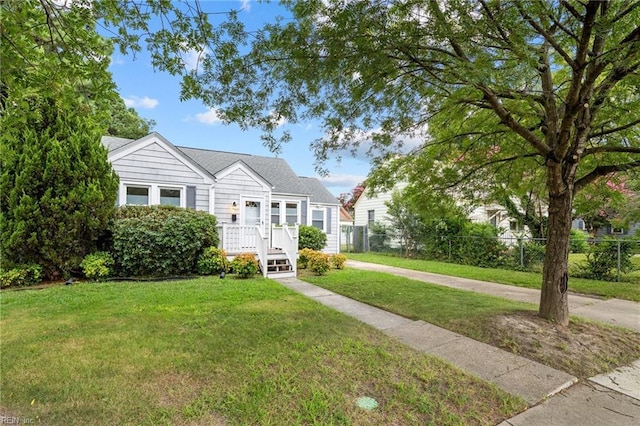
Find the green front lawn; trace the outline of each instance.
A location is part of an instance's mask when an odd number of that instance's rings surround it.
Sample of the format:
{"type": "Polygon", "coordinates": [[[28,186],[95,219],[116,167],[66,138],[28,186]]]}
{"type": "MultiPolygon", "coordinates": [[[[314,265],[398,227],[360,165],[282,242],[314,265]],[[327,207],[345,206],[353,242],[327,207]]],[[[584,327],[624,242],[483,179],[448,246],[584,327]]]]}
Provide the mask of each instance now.
{"type": "MultiPolygon", "coordinates": [[[[485,268],[426,260],[408,259],[392,255],[372,253],[345,253],[349,259],[382,264],[414,270],[486,281],[537,289],[541,288],[541,273],[527,272],[490,268],[485,268]]],[[[632,282],[610,282],[570,277],[568,289],[576,293],[599,296],[607,298],[616,298],[634,301],[640,301],[640,284],[632,282]]]]}
{"type": "Polygon", "coordinates": [[[525,403],[438,360],[409,349],[368,326],[299,295],[268,279],[241,280],[209,278],[177,282],[83,284],[22,291],[4,291],[0,293],[1,384],[0,415],[33,419],[44,424],[230,424],[496,424],[524,409],[525,403]],[[380,406],[371,412],[355,406],[357,397],[374,397],[380,406]]]}

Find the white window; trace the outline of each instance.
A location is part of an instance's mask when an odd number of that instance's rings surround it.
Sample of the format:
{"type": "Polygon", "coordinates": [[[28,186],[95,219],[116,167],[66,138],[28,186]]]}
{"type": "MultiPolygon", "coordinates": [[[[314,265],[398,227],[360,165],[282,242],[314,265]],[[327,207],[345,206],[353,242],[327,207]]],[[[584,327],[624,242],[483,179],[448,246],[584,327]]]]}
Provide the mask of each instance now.
{"type": "Polygon", "coordinates": [[[181,207],[186,207],[186,187],[182,186],[166,186],[150,183],[125,182],[121,183],[119,201],[121,204],[134,205],[171,205],[181,207]]]}
{"type": "Polygon", "coordinates": [[[495,227],[498,227],[499,221],[500,223],[499,214],[500,212],[497,210],[487,210],[487,218],[490,224],[495,227]]]}
{"type": "Polygon", "coordinates": [[[126,186],[126,204],[131,205],[149,205],[150,188],[148,187],[126,186]]]}
{"type": "Polygon", "coordinates": [[[324,225],[325,221],[324,216],[324,210],[312,210],[312,226],[316,227],[324,231],[324,225]]]}
{"type": "Polygon", "coordinates": [[[280,223],[280,203],[278,202],[272,202],[271,205],[271,224],[274,225],[279,225],[280,223]]]}
{"type": "Polygon", "coordinates": [[[367,213],[367,219],[368,225],[373,225],[375,221],[375,210],[368,210],[367,213]]]}
{"type": "Polygon", "coordinates": [[[166,205],[181,206],[181,190],[178,188],[160,188],[160,205],[166,205]]]}
{"type": "Polygon", "coordinates": [[[285,211],[286,217],[286,223],[289,225],[293,225],[297,223],[299,223],[298,208],[298,204],[296,203],[291,203],[287,202],[286,205],[285,211]]]}

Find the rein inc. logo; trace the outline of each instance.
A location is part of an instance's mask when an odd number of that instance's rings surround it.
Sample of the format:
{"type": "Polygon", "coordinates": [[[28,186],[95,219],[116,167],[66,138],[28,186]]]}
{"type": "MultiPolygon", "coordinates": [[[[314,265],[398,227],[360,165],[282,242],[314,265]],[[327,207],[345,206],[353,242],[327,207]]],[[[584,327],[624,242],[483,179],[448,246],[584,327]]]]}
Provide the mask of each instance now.
{"type": "Polygon", "coordinates": [[[35,424],[35,420],[32,418],[23,417],[9,416],[0,415],[0,425],[30,425],[35,424]]]}

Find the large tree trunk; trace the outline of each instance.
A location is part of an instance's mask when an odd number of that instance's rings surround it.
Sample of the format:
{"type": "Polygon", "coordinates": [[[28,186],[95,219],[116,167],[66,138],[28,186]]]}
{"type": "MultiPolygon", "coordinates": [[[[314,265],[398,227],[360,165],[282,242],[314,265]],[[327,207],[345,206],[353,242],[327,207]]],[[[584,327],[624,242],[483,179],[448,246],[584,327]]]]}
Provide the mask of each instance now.
{"type": "Polygon", "coordinates": [[[548,183],[550,192],[550,198],[548,214],[549,218],[546,249],[543,272],[543,280],[539,310],[539,315],[556,323],[561,326],[568,326],[569,322],[568,297],[568,266],[569,242],[572,219],[573,183],[571,178],[567,180],[567,171],[558,166],[555,170],[548,169],[550,176],[548,183]],[[559,181],[553,178],[563,176],[565,177],[559,181]]]}

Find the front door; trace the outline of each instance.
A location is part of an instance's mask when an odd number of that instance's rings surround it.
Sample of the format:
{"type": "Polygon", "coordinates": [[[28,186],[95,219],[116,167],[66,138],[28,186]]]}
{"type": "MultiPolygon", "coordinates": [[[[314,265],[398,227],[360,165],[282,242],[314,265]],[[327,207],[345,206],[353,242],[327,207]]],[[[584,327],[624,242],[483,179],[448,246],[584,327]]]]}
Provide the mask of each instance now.
{"type": "Polygon", "coordinates": [[[251,201],[247,200],[244,204],[244,226],[250,226],[261,225],[261,205],[260,201],[251,201]]]}

